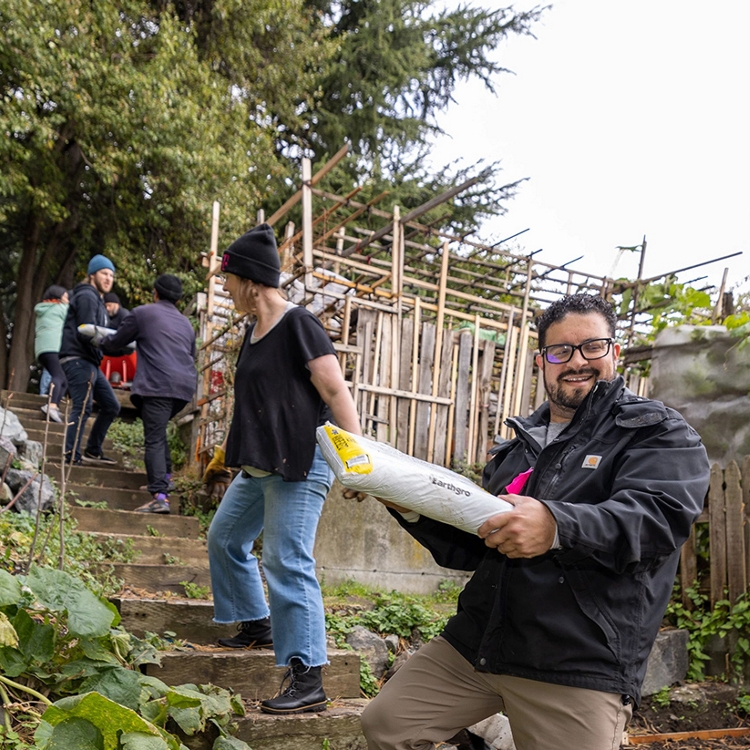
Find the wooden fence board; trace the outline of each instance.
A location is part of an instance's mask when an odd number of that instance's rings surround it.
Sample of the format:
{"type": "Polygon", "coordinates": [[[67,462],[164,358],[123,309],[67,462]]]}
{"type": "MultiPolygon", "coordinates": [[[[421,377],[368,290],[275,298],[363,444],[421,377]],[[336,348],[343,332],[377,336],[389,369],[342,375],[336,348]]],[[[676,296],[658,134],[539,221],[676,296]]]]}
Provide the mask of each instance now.
{"type": "MultiPolygon", "coordinates": [[[[434,363],[436,332],[436,326],[431,323],[423,323],[422,328],[419,364],[418,387],[418,392],[425,394],[432,394],[432,374],[434,363]]],[[[429,421],[431,407],[429,403],[422,401],[417,404],[416,411],[416,417],[414,451],[414,456],[423,460],[427,460],[429,421]]]]}
{"type": "Polygon", "coordinates": [[[723,485],[723,472],[719,464],[714,464],[711,468],[709,492],[708,496],[709,530],[709,541],[711,565],[710,580],[710,599],[712,606],[719,600],[724,598],[724,589],[726,585],[727,577],[726,543],[725,528],[725,507],[723,485]]]}
{"type": "MultiPolygon", "coordinates": [[[[392,355],[391,349],[392,345],[392,333],[391,316],[387,315],[383,323],[381,342],[379,384],[384,387],[391,387],[392,355]]],[[[376,425],[376,439],[381,442],[388,442],[392,440],[390,420],[390,401],[394,396],[379,395],[377,399],[376,413],[378,418],[376,425]]]]}
{"type": "Polygon", "coordinates": [[[726,540],[727,582],[730,601],[735,601],[739,595],[745,591],[747,585],[745,565],[742,490],[740,484],[740,474],[738,464],[732,460],[727,466],[724,472],[726,520],[726,540]]]}
{"type": "Polygon", "coordinates": [[[745,562],[746,577],[750,578],[750,456],[745,456],[742,465],[741,475],[745,478],[742,482],[743,512],[744,512],[743,519],[744,554],[745,562]]]}
{"type": "MultiPolygon", "coordinates": [[[[449,406],[437,405],[435,413],[436,424],[435,429],[436,435],[433,460],[436,464],[445,466],[447,462],[449,436],[448,427],[449,406]]],[[[442,397],[449,397],[451,389],[451,378],[454,341],[453,333],[449,330],[443,330],[443,342],[441,352],[441,364],[437,396],[442,397]]]]}
{"type": "Polygon", "coordinates": [[[457,462],[465,462],[469,459],[467,455],[468,423],[468,411],[470,396],[470,362],[473,344],[473,338],[470,332],[466,331],[461,333],[459,338],[458,365],[456,380],[456,386],[454,420],[454,437],[453,460],[457,462]]]}
{"type": "Polygon", "coordinates": [[[491,444],[491,437],[489,433],[489,417],[491,382],[495,351],[495,344],[491,341],[485,341],[482,353],[478,387],[478,402],[479,414],[475,462],[485,462],[487,458],[487,451],[491,444]]]}
{"type": "MultiPolygon", "coordinates": [[[[407,391],[411,390],[412,380],[411,372],[414,325],[413,317],[404,317],[401,323],[400,358],[399,377],[398,388],[407,391]]],[[[402,452],[406,452],[408,448],[408,433],[410,401],[399,397],[397,411],[396,448],[402,452]]]]}

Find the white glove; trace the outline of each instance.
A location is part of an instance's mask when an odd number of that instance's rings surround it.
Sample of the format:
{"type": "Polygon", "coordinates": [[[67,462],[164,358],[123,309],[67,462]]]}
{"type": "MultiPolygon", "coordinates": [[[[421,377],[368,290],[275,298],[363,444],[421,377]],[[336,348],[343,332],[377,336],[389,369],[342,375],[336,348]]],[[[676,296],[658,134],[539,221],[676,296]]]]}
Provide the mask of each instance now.
{"type": "Polygon", "coordinates": [[[91,339],[92,345],[98,347],[105,338],[115,333],[117,330],[92,324],[82,324],[77,327],[80,334],[91,339]]]}

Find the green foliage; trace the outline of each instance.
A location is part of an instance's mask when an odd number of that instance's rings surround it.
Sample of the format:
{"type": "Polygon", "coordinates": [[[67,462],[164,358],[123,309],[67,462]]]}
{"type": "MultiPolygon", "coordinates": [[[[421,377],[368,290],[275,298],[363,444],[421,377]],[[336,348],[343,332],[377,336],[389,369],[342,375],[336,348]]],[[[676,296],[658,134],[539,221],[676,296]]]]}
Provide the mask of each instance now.
{"type": "MultiPolygon", "coordinates": [[[[153,636],[141,640],[119,627],[120,616],[113,605],[87,588],[82,581],[63,571],[33,566],[27,576],[14,576],[0,569],[0,695],[16,725],[7,720],[0,736],[10,747],[49,750],[60,747],[123,750],[159,747],[180,750],[179,740],[166,729],[167,721],[172,720],[189,736],[205,730],[209,722],[219,728],[223,737],[232,717],[244,713],[239,697],[214,686],[185,685],[171,688],[139,671],[140,665],[159,662],[160,641],[153,636]],[[16,706],[47,705],[43,716],[26,708],[15,715],[16,706]],[[34,746],[24,740],[34,727],[34,746]]],[[[237,740],[213,747],[248,748],[237,740]]]]}
{"type": "Polygon", "coordinates": [[[360,659],[360,689],[365,696],[371,698],[378,694],[380,687],[366,659],[360,659]]]}
{"type": "Polygon", "coordinates": [[[660,690],[652,696],[652,702],[658,706],[663,708],[669,705],[671,701],[671,692],[669,686],[665,686],[660,690]]]}
{"type": "Polygon", "coordinates": [[[180,585],[184,587],[186,597],[190,599],[201,599],[205,600],[210,598],[211,591],[209,586],[202,586],[193,582],[185,581],[181,581],[180,585]]]}
{"type": "Polygon", "coordinates": [[[750,715],[750,693],[743,691],[742,690],[738,696],[737,703],[738,710],[746,715],[750,715]]]}
{"type": "MultiPolygon", "coordinates": [[[[708,293],[677,282],[675,276],[668,276],[662,281],[638,287],[636,302],[636,311],[651,316],[648,325],[649,330],[645,337],[646,341],[652,341],[658,332],[667,327],[684,324],[701,325],[711,324],[712,303],[708,293]]],[[[629,287],[624,290],[616,302],[618,313],[621,317],[633,308],[634,289],[629,287]]]]}
{"type": "MultiPolygon", "coordinates": [[[[131,458],[133,463],[143,466],[144,435],[143,430],[143,424],[140,419],[130,422],[117,418],[112,424],[108,432],[108,437],[112,439],[115,449],[131,458]]],[[[186,463],[188,450],[179,433],[177,426],[174,422],[169,422],[167,426],[167,439],[173,462],[173,467],[176,471],[186,463]]]]}
{"type": "MultiPolygon", "coordinates": [[[[65,567],[68,572],[80,578],[99,595],[111,595],[121,588],[122,582],[108,572],[92,572],[91,567],[100,563],[131,562],[136,559],[137,553],[131,540],[101,538],[77,531],[77,525],[74,519],[66,517],[62,531],[65,541],[65,567]]],[[[0,535],[2,554],[0,558],[0,567],[10,571],[21,568],[28,561],[35,534],[35,517],[27,513],[0,513],[0,535]]],[[[43,548],[38,544],[33,561],[42,566],[58,566],[60,555],[59,516],[40,516],[39,537],[48,541],[43,548]]]]}
{"type": "Polygon", "coordinates": [[[693,588],[686,589],[686,593],[691,603],[691,607],[685,607],[680,596],[679,588],[676,583],[675,592],[666,613],[666,620],[677,627],[686,629],[689,633],[688,652],[690,660],[687,679],[699,681],[705,678],[705,667],[710,658],[706,648],[712,639],[717,637],[726,643],[729,660],[729,673],[724,678],[737,680],[742,678],[746,666],[750,663],[750,597],[747,592],[740,595],[734,605],[725,599],[717,601],[711,608],[708,598],[693,588]]]}
{"type": "Polygon", "coordinates": [[[365,587],[347,585],[344,591],[360,590],[368,603],[367,607],[354,605],[330,603],[331,597],[340,598],[342,589],[327,594],[326,599],[329,604],[326,620],[327,629],[335,638],[339,644],[343,644],[345,636],[354,626],[359,625],[382,634],[395,634],[401,637],[411,637],[416,628],[425,642],[441,632],[448,617],[429,606],[430,597],[419,597],[394,591],[387,593],[377,591],[373,592],[365,587]]]}

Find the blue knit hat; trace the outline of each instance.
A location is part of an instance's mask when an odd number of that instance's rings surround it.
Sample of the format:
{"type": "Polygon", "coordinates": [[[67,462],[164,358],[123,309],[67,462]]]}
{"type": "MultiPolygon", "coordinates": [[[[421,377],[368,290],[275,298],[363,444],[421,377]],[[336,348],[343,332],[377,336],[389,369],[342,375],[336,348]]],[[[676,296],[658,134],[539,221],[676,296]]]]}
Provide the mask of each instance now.
{"type": "Polygon", "coordinates": [[[87,274],[92,275],[103,269],[107,269],[115,273],[115,267],[111,260],[101,254],[97,254],[91,258],[88,265],[87,274]]]}

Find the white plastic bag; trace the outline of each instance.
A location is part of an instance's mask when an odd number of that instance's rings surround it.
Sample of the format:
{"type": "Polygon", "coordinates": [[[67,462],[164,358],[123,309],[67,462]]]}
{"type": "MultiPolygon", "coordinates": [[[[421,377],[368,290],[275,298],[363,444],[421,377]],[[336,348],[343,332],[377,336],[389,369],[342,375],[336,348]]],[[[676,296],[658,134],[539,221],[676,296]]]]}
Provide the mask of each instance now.
{"type": "Polygon", "coordinates": [[[344,487],[391,501],[400,506],[474,534],[486,519],[498,513],[511,510],[513,506],[479,487],[467,478],[449,470],[409,456],[386,444],[352,434],[331,424],[327,424],[317,428],[316,435],[324,457],[338,479],[344,487]]]}

